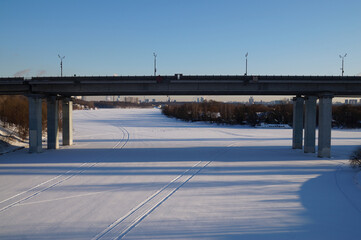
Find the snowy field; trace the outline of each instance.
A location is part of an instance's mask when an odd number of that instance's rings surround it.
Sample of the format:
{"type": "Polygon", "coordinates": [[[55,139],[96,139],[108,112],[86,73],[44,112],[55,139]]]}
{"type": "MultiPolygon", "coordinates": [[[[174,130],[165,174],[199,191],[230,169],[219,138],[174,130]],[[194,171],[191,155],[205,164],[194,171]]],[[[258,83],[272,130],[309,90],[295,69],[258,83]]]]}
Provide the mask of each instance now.
{"type": "Polygon", "coordinates": [[[92,111],[74,111],[74,145],[56,150],[47,150],[40,154],[28,154],[26,149],[0,156],[0,239],[220,239],[361,239],[361,177],[357,171],[348,167],[347,157],[361,142],[361,130],[332,130],[332,159],[318,159],[315,154],[305,154],[300,150],[291,150],[292,129],[248,128],[212,125],[204,123],[188,123],[164,117],[158,109],[112,109],[92,111]]]}

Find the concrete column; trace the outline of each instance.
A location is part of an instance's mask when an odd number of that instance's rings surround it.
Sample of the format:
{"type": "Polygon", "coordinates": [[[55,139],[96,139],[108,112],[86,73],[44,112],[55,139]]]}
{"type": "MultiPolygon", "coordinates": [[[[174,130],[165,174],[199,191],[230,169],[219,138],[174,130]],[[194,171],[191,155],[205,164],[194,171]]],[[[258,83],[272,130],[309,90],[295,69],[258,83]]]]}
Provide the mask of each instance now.
{"type": "Polygon", "coordinates": [[[331,156],[331,138],[332,116],[332,100],[333,96],[331,95],[324,95],[319,98],[319,122],[318,143],[318,157],[326,157],[330,158],[331,156]]]}
{"type": "Polygon", "coordinates": [[[316,105],[317,97],[315,96],[306,96],[305,101],[305,122],[304,135],[305,133],[304,142],[304,152],[307,153],[315,153],[315,145],[316,125],[316,105]]]}
{"type": "Polygon", "coordinates": [[[69,99],[63,99],[62,104],[62,119],[63,125],[62,129],[63,135],[63,144],[64,146],[73,144],[72,122],[72,108],[73,110],[72,101],[69,99]]]}
{"type": "Polygon", "coordinates": [[[42,100],[40,97],[36,96],[31,96],[28,98],[29,104],[29,153],[38,153],[42,152],[42,100]]]}
{"type": "Polygon", "coordinates": [[[302,149],[303,128],[303,110],[304,100],[302,97],[298,96],[294,98],[293,99],[293,135],[292,148],[295,149],[302,149]]]}
{"type": "Polygon", "coordinates": [[[55,96],[53,96],[47,98],[47,123],[48,149],[58,149],[59,147],[58,123],[58,101],[55,96]]]}

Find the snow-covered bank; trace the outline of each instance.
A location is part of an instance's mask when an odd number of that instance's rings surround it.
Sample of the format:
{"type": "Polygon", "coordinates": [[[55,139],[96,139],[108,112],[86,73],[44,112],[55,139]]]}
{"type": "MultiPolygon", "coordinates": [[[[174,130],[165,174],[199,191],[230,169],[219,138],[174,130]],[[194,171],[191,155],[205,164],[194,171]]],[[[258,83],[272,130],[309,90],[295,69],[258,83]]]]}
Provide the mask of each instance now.
{"type": "Polygon", "coordinates": [[[94,111],[74,111],[74,145],[54,151],[46,151],[40,154],[28,154],[26,149],[0,156],[0,238],[9,239],[65,239],[107,239],[117,237],[125,239],[320,239],[358,239],[361,235],[361,191],[355,181],[357,171],[348,166],[348,156],[361,141],[361,131],[343,130],[333,130],[333,159],[318,159],[315,154],[305,154],[301,151],[291,149],[292,129],[261,129],[212,125],[203,123],[189,123],[165,117],[156,109],[105,109],[94,111]]]}
{"type": "Polygon", "coordinates": [[[0,132],[0,155],[16,151],[21,149],[25,147],[28,143],[20,138],[16,132],[16,128],[14,127],[9,127],[5,128],[2,126],[3,124],[1,121],[0,132]]]}

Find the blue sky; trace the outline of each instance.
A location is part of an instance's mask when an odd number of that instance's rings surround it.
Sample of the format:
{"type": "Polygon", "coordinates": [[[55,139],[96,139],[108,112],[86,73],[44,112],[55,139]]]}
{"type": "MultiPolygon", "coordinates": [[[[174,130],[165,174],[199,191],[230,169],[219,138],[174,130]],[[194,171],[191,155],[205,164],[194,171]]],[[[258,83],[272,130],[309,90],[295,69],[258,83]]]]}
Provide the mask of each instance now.
{"type": "Polygon", "coordinates": [[[245,53],[249,51],[248,62],[248,74],[317,75],[340,75],[341,60],[339,54],[348,54],[345,60],[345,75],[357,75],[361,73],[361,0],[299,0],[172,0],[102,0],[41,1],[0,0],[0,76],[5,77],[17,75],[32,76],[60,76],[60,62],[58,55],[66,56],[63,63],[64,75],[153,75],[153,52],[157,52],[158,74],[245,74],[245,53]]]}

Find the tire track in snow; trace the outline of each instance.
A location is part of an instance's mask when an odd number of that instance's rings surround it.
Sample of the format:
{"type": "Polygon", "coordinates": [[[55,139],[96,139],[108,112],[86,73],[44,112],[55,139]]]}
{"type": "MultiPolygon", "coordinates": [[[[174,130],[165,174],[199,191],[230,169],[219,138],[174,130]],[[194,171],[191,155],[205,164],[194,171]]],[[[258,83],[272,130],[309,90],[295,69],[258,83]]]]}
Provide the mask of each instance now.
{"type": "MultiPolygon", "coordinates": [[[[86,171],[98,164],[102,162],[98,161],[96,162],[86,162],[77,167],[55,177],[41,183],[27,190],[0,201],[0,213],[12,207],[20,204],[62,183],[77,175],[81,174],[86,171]]],[[[122,132],[122,137],[111,149],[120,149],[124,148],[129,141],[130,137],[129,131],[120,125],[116,127],[122,132]]],[[[93,117],[91,114],[87,114],[93,117]]],[[[104,159],[104,156],[100,157],[104,159]]]]}
{"type": "Polygon", "coordinates": [[[200,161],[187,170],[150,196],[126,214],[112,223],[105,229],[94,237],[93,236],[92,240],[106,239],[120,239],[124,236],[130,231],[164,202],[170,197],[185,184],[188,182],[203,169],[207,167],[215,159],[229,151],[229,147],[235,146],[238,143],[233,143],[227,146],[228,149],[221,153],[215,155],[211,161],[200,161]]]}

